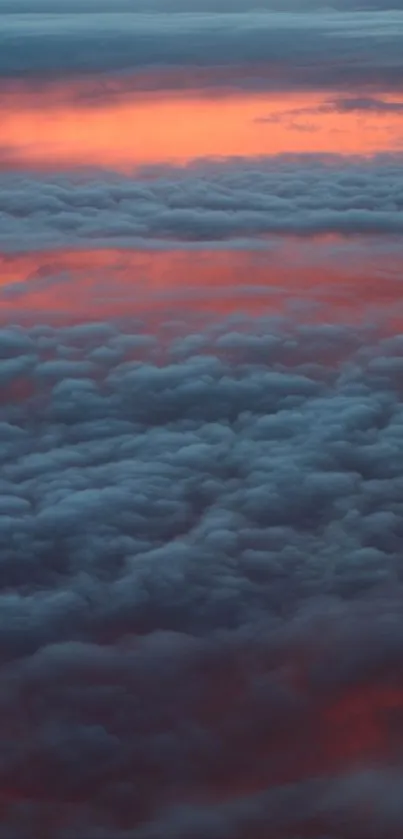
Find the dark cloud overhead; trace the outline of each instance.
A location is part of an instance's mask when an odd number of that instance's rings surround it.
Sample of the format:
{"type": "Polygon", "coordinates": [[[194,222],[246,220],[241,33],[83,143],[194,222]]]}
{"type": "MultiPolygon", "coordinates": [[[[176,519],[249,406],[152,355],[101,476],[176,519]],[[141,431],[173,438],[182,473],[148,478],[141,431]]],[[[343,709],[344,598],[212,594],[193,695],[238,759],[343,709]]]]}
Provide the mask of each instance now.
{"type": "Polygon", "coordinates": [[[171,340],[143,334],[133,322],[83,324],[73,327],[8,327],[0,330],[1,439],[0,518],[1,782],[2,836],[25,839],[38,835],[124,839],[251,839],[308,836],[397,838],[403,827],[401,802],[402,614],[402,336],[381,339],[373,330],[323,326],[299,327],[280,321],[238,319],[200,330],[171,325],[171,340]],[[366,717],[357,731],[359,708],[366,717]]]}
{"type": "MultiPolygon", "coordinates": [[[[215,13],[152,14],[120,12],[109,14],[102,12],[94,13],[27,16],[21,15],[3,15],[0,36],[0,75],[4,77],[137,70],[148,67],[181,66],[230,66],[242,64],[265,64],[275,71],[273,86],[340,86],[351,84],[369,84],[381,86],[400,86],[403,78],[402,49],[403,19],[400,11],[391,11],[345,15],[335,13],[305,14],[258,12],[225,14],[215,13]]],[[[270,84],[270,74],[264,73],[260,84],[270,84]]]]}
{"type": "Polygon", "coordinates": [[[249,13],[256,10],[305,12],[338,10],[346,13],[357,11],[403,9],[403,0],[328,0],[259,0],[113,0],[55,0],[0,0],[0,13],[13,14],[57,14],[64,13],[77,14],[104,11],[112,14],[118,11],[141,12],[221,12],[231,13],[236,12],[249,13]]]}

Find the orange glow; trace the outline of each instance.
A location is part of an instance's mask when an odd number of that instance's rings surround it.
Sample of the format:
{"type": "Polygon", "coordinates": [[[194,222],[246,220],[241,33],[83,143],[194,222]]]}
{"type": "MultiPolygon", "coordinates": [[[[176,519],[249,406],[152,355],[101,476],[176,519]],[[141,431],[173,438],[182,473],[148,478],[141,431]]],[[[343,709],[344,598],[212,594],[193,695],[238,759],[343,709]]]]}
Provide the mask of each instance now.
{"type": "Polygon", "coordinates": [[[126,172],[137,165],[155,164],[165,161],[180,163],[202,157],[254,156],[308,152],[368,155],[401,147],[403,136],[402,114],[314,113],[328,100],[323,93],[305,93],[208,95],[190,91],[178,93],[125,93],[124,97],[100,98],[86,106],[85,99],[75,104],[73,95],[69,102],[65,88],[59,91],[54,87],[42,91],[20,94],[0,93],[0,146],[4,165],[34,167],[105,166],[126,172]],[[290,117],[290,112],[308,108],[310,114],[290,117]]]}
{"type": "Polygon", "coordinates": [[[303,300],[306,317],[336,320],[341,318],[354,322],[364,319],[371,311],[378,315],[384,310],[389,316],[389,322],[402,323],[401,296],[402,258],[370,255],[365,260],[361,252],[344,260],[326,255],[326,249],[320,250],[320,242],[303,242],[289,238],[274,250],[173,250],[159,251],[97,250],[40,252],[16,255],[0,255],[0,314],[44,312],[62,315],[77,319],[127,315],[156,311],[187,309],[225,315],[235,311],[254,314],[283,311],[288,304],[303,300]]]}

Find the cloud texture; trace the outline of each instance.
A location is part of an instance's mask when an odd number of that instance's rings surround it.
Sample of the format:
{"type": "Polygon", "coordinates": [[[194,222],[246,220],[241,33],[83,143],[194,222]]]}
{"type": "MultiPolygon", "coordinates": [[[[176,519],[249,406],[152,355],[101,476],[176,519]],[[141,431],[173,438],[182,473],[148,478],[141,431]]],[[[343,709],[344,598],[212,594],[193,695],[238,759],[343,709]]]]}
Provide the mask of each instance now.
{"type": "Polygon", "coordinates": [[[0,839],[401,839],[403,828],[403,377],[402,298],[403,0],[282,0],[81,0],[0,0],[0,839]]]}
{"type": "Polygon", "coordinates": [[[220,67],[252,64],[257,66],[255,84],[277,89],[286,87],[340,87],[353,84],[366,84],[384,88],[401,87],[403,70],[401,47],[403,20],[400,10],[391,10],[355,14],[271,12],[263,10],[246,13],[195,12],[147,14],[115,11],[111,14],[106,12],[45,14],[36,16],[3,14],[0,36],[0,77],[25,77],[136,70],[154,67],[220,67]]]}
{"type": "Polygon", "coordinates": [[[1,330],[0,637],[2,676],[0,695],[2,836],[17,838],[35,835],[124,839],[256,839],[298,836],[389,839],[402,833],[403,815],[400,800],[403,696],[402,645],[402,345],[401,337],[383,339],[371,330],[351,331],[341,327],[296,327],[281,321],[237,320],[201,330],[167,322],[159,335],[146,334],[133,322],[83,324],[78,327],[5,328],[1,330]]]}
{"type": "Polygon", "coordinates": [[[84,178],[61,176],[37,178],[4,174],[0,179],[0,249],[17,250],[25,245],[47,247],[61,245],[92,244],[96,241],[125,242],[136,239],[171,239],[177,242],[226,240],[270,234],[288,234],[302,236],[329,234],[346,235],[360,234],[393,235],[402,233],[403,185],[401,156],[385,156],[366,163],[358,158],[344,161],[334,156],[287,156],[262,160],[236,160],[214,165],[207,162],[184,168],[167,167],[155,170],[153,177],[124,178],[102,173],[84,178]]]}

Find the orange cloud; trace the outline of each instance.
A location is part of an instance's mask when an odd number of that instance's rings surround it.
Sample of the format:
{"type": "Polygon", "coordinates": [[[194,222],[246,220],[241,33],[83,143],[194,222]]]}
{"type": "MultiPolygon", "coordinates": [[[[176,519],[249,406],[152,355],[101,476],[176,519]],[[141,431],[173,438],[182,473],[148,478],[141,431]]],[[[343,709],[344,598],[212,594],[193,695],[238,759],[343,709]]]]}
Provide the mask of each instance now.
{"type": "Polygon", "coordinates": [[[127,93],[122,97],[101,99],[91,104],[69,102],[64,85],[58,97],[57,87],[11,96],[5,93],[0,96],[0,145],[4,165],[51,168],[78,166],[104,166],[125,171],[137,165],[154,164],[164,161],[180,163],[199,157],[258,156],[275,154],[312,152],[368,155],[401,147],[403,124],[401,113],[376,113],[366,114],[349,111],[343,113],[325,112],[326,95],[317,93],[243,94],[224,96],[209,96],[190,91],[178,93],[127,93]],[[308,132],[303,118],[290,121],[285,113],[310,110],[308,132]]]}
{"type": "Polygon", "coordinates": [[[379,315],[383,311],[390,321],[402,322],[400,311],[402,261],[400,257],[371,256],[364,265],[361,254],[338,259],[320,248],[320,242],[305,243],[289,238],[273,250],[180,250],[162,251],[98,250],[42,252],[17,255],[0,255],[0,316],[9,317],[11,312],[56,314],[69,319],[94,318],[188,309],[222,316],[236,311],[255,314],[281,311],[298,301],[304,304],[306,317],[359,321],[369,313],[379,315]]]}

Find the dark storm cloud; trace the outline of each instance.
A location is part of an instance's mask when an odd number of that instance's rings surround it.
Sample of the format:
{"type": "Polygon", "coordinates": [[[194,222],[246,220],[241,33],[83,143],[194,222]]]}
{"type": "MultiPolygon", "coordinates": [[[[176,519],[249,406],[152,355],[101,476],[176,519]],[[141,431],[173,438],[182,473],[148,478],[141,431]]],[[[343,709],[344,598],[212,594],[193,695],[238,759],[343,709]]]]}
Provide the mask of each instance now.
{"type": "Polygon", "coordinates": [[[345,15],[335,13],[305,14],[259,12],[224,14],[217,13],[139,14],[120,12],[109,14],[102,12],[96,13],[45,15],[3,15],[0,34],[0,74],[4,77],[138,70],[153,67],[227,67],[237,65],[262,65],[248,84],[266,87],[299,86],[339,86],[366,83],[383,87],[401,84],[403,77],[402,43],[403,31],[403,17],[399,11],[345,15]]]}
{"type": "Polygon", "coordinates": [[[162,338],[144,335],[134,323],[97,323],[59,329],[48,326],[0,329],[0,511],[1,791],[3,836],[28,838],[41,835],[121,839],[239,839],[304,836],[388,839],[400,835],[403,827],[400,787],[403,628],[402,499],[403,471],[402,336],[379,339],[374,331],[325,326],[296,327],[281,321],[233,321],[205,329],[165,323],[162,338]],[[365,726],[356,734],[357,703],[362,692],[383,711],[373,724],[396,768],[388,768],[365,726]],[[359,742],[361,766],[354,766],[354,747],[359,742]],[[376,770],[370,766],[374,748],[379,761],[376,770]]]}
{"type": "Polygon", "coordinates": [[[336,157],[292,156],[266,160],[238,160],[217,165],[201,164],[183,168],[166,167],[154,170],[153,178],[122,178],[105,174],[86,179],[70,176],[35,179],[28,176],[4,175],[0,178],[0,248],[12,250],[80,243],[111,242],[120,243],[138,240],[172,238],[185,241],[210,241],[272,233],[308,235],[332,232],[339,234],[402,234],[403,185],[401,157],[384,157],[365,163],[358,160],[342,161],[336,157]]]}

